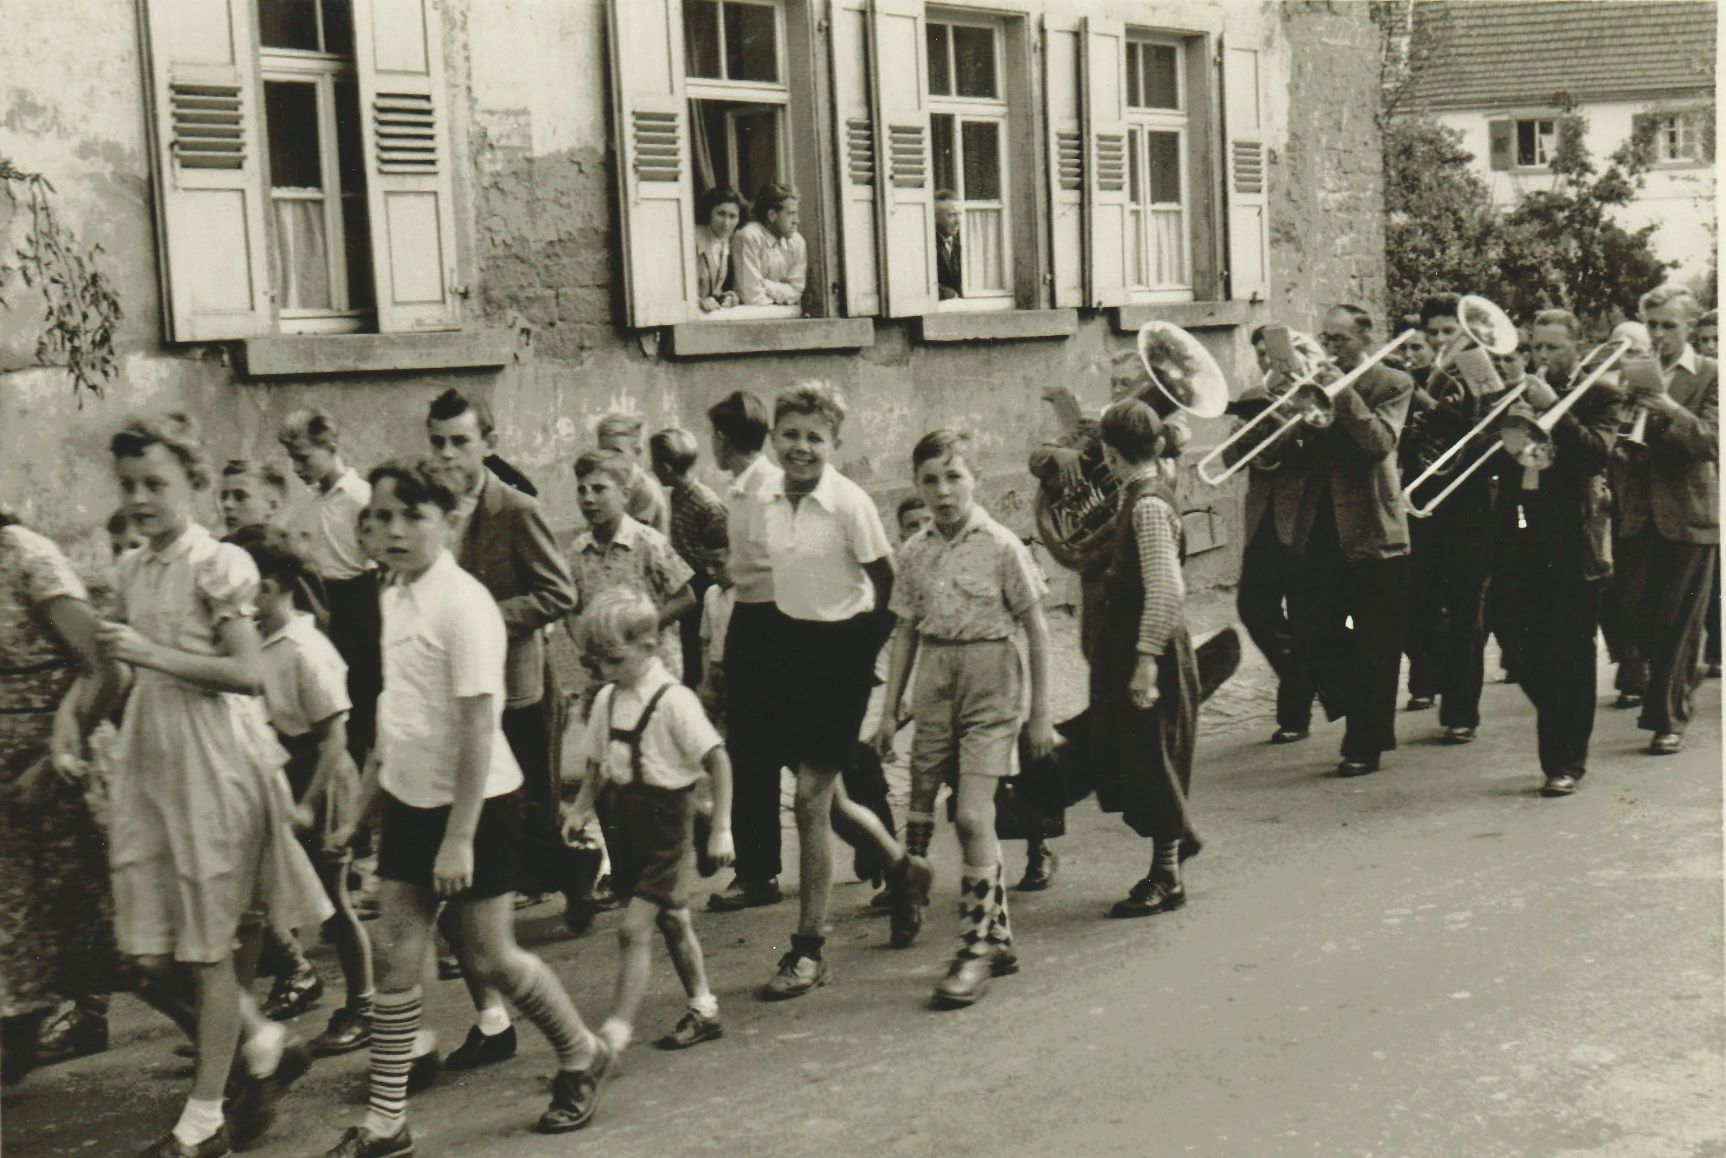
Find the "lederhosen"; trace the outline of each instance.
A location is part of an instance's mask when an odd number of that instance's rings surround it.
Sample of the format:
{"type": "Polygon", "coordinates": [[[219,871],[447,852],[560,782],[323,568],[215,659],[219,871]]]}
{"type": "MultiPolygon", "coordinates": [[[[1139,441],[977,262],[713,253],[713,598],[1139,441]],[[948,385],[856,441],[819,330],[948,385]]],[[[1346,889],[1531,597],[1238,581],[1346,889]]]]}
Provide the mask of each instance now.
{"type": "MultiPolygon", "coordinates": [[[[1199,850],[1187,807],[1200,694],[1197,663],[1186,624],[1179,623],[1158,660],[1159,701],[1152,709],[1140,709],[1132,703],[1129,687],[1139,658],[1137,644],[1145,593],[1133,518],[1134,507],[1145,493],[1153,494],[1175,509],[1172,492],[1161,482],[1139,478],[1123,488],[1115,541],[1105,574],[1100,629],[1094,638],[1090,662],[1092,710],[1096,715],[1092,742],[1097,771],[1099,804],[1107,811],[1122,811],[1124,821],[1140,836],[1161,840],[1181,839],[1183,859],[1199,850]]],[[[1185,556],[1185,539],[1177,517],[1173,524],[1182,563],[1185,556]]]]}
{"type": "Polygon", "coordinates": [[[621,729],[614,725],[616,693],[615,686],[607,709],[608,742],[625,744],[629,749],[631,779],[626,783],[607,781],[600,802],[599,815],[612,865],[612,888],[619,897],[639,897],[669,909],[683,906],[684,870],[692,844],[693,798],[692,788],[666,789],[645,783],[641,741],[662,698],[678,683],[666,683],[649,698],[633,728],[621,729]]]}

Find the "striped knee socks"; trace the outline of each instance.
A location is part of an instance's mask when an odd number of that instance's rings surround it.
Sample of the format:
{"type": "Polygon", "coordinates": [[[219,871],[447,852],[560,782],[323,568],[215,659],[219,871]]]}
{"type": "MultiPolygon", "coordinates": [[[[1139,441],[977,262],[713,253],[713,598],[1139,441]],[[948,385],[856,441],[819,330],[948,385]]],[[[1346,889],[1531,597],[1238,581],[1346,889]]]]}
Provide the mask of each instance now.
{"type": "Polygon", "coordinates": [[[412,1059],[412,1050],[421,1015],[423,994],[418,986],[403,992],[377,992],[373,998],[369,1105],[365,1128],[374,1137],[393,1137],[404,1127],[406,1118],[408,1076],[412,1059]]]}

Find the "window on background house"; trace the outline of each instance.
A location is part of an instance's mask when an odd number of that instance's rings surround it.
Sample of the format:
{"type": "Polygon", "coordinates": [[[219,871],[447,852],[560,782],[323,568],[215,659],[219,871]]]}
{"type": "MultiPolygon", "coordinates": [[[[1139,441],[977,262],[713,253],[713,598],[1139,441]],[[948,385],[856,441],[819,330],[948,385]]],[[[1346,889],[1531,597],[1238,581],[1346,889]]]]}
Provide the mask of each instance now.
{"type": "Polygon", "coordinates": [[[711,187],[728,186],[751,198],[765,184],[783,181],[790,168],[784,120],[791,93],[783,70],[783,20],[780,5],[759,0],[683,0],[686,90],[690,106],[692,159],[691,176],[697,197],[711,187]]]}
{"type": "Polygon", "coordinates": [[[1685,163],[1702,159],[1701,139],[1703,126],[1700,115],[1695,113],[1679,113],[1658,117],[1656,124],[1656,161],[1663,163],[1685,163]]]}
{"type": "Polygon", "coordinates": [[[1549,165],[1551,156],[1556,147],[1555,121],[1548,119],[1523,119],[1515,122],[1516,144],[1516,166],[1523,168],[1543,168],[1549,165]]]}
{"type": "Polygon", "coordinates": [[[146,0],[152,150],[168,338],[180,342],[224,340],[274,333],[449,330],[459,327],[452,179],[442,85],[442,32],[435,0],[146,0]]]}
{"type": "Polygon", "coordinates": [[[1134,290],[1152,294],[1191,294],[1190,254],[1191,238],[1187,212],[1190,187],[1186,170],[1188,122],[1182,44],[1133,39],[1126,46],[1129,281],[1134,290]]]}
{"type": "Polygon", "coordinates": [[[936,259],[942,299],[954,303],[949,308],[1009,308],[1013,303],[1013,252],[1008,170],[1008,105],[1004,95],[1001,28],[997,23],[932,16],[925,23],[933,182],[938,203],[948,194],[958,208],[956,236],[947,235],[939,204],[936,213],[936,259]]]}

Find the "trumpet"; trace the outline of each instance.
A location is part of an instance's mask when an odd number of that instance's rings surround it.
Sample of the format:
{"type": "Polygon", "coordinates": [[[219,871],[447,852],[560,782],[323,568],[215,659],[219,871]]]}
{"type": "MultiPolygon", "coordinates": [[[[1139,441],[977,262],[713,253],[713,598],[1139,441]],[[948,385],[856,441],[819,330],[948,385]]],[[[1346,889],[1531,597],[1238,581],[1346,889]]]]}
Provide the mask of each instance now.
{"type": "Polygon", "coordinates": [[[1429,517],[1445,500],[1491,460],[1498,450],[1496,441],[1459,469],[1455,462],[1482,435],[1489,431],[1527,391],[1526,379],[1506,388],[1491,364],[1490,355],[1504,356],[1514,352],[1519,339],[1514,324],[1503,310],[1485,298],[1475,295],[1464,295],[1458,305],[1459,333],[1448,343],[1435,362],[1430,380],[1436,382],[1442,377],[1454,380],[1453,367],[1463,380],[1456,397],[1464,400],[1497,397],[1488,410],[1468,431],[1442,452],[1402,491],[1407,513],[1419,518],[1429,517]],[[1416,502],[1414,494],[1434,479],[1454,472],[1454,477],[1426,503],[1416,502]]]}
{"type": "Polygon", "coordinates": [[[1589,352],[1572,375],[1563,397],[1538,416],[1519,411],[1508,416],[1499,433],[1501,447],[1526,469],[1542,471],[1551,466],[1557,456],[1551,432],[1562,417],[1621,360],[1631,351],[1632,343],[1627,337],[1600,344],[1589,352]]]}

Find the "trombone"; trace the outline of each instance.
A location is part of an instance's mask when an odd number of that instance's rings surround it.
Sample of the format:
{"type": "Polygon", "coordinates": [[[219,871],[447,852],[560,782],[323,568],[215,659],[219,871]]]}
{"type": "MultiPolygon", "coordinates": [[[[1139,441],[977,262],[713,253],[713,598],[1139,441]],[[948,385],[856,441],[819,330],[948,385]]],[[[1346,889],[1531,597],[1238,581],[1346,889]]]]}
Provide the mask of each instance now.
{"type": "Polygon", "coordinates": [[[1489,355],[1505,356],[1517,350],[1518,334],[1508,315],[1490,301],[1477,295],[1464,295],[1459,303],[1458,318],[1461,328],[1435,362],[1429,381],[1436,382],[1441,375],[1448,375],[1453,364],[1463,377],[1462,397],[1500,397],[1468,431],[1442,452],[1402,491],[1407,513],[1421,519],[1430,516],[1452,493],[1490,461],[1499,449],[1496,441],[1459,470],[1453,464],[1478,437],[1492,428],[1528,390],[1526,377],[1506,389],[1490,362],[1489,355]],[[1432,480],[1455,470],[1455,476],[1425,504],[1416,502],[1414,494],[1432,480]]]}
{"type": "Polygon", "coordinates": [[[1600,344],[1589,352],[1572,375],[1563,397],[1538,416],[1521,411],[1509,415],[1499,433],[1501,447],[1524,468],[1539,471],[1547,469],[1555,460],[1556,450],[1551,432],[1559,421],[1587,391],[1631,351],[1633,344],[1629,338],[1621,338],[1600,344]]]}
{"type": "Polygon", "coordinates": [[[1219,485],[1256,460],[1303,420],[1314,426],[1328,425],[1329,418],[1318,413],[1321,390],[1314,385],[1322,375],[1339,373],[1319,344],[1309,335],[1280,326],[1266,327],[1265,340],[1270,367],[1262,376],[1261,387],[1267,400],[1263,408],[1232,435],[1200,460],[1196,467],[1199,477],[1211,486],[1219,485]],[[1253,434],[1276,413],[1305,397],[1308,406],[1299,407],[1274,429],[1259,435],[1251,448],[1219,472],[1216,463],[1252,440],[1253,434]],[[1273,395],[1272,386],[1291,379],[1295,380],[1273,395]]]}

